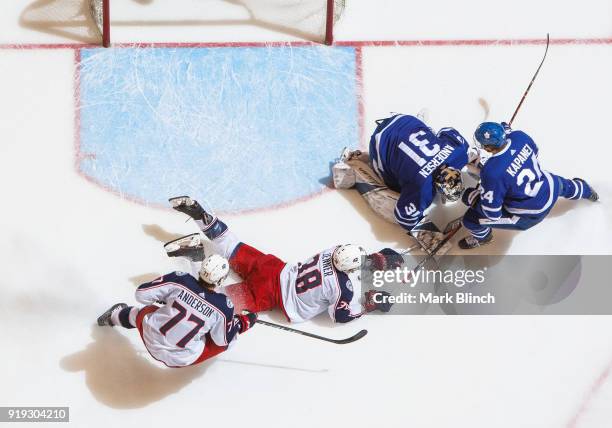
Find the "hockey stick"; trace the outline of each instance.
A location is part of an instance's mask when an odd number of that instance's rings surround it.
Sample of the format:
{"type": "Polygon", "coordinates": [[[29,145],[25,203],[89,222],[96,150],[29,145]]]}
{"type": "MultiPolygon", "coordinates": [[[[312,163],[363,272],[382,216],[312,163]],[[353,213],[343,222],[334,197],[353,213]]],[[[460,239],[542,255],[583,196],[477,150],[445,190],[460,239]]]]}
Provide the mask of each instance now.
{"type": "Polygon", "coordinates": [[[362,330],[350,337],[343,339],[333,339],[306,332],[277,324],[261,320],[258,319],[256,322],[267,326],[298,334],[316,339],[337,344],[346,344],[354,342],[362,338],[367,334],[367,330],[362,330]]]}
{"type": "Polygon", "coordinates": [[[512,124],[527,95],[535,80],[543,64],[546,57],[549,46],[550,39],[549,38],[549,34],[547,33],[546,43],[546,47],[544,55],[541,62],[534,75],[524,94],[512,116],[508,124],[510,128],[512,124]]]}

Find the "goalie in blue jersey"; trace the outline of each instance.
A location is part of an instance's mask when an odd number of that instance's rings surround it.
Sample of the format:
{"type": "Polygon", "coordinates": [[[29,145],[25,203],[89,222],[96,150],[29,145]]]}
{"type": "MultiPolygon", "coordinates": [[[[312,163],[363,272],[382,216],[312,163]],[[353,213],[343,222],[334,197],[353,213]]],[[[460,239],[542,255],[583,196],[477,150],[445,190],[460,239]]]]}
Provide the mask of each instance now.
{"type": "Polygon", "coordinates": [[[598,195],[586,181],[580,178],[568,179],[551,173],[541,168],[538,159],[538,148],[532,139],[523,131],[513,131],[504,123],[484,122],[475,130],[475,138],[490,155],[480,172],[481,183],[477,188],[466,189],[461,200],[470,207],[463,218],[463,225],[472,233],[458,242],[461,249],[470,249],[490,243],[493,238],[492,228],[526,230],[541,222],[549,213],[559,197],[576,200],[587,199],[594,202],[598,200],[598,195]]]}
{"type": "Polygon", "coordinates": [[[440,194],[443,202],[459,200],[463,187],[461,170],[470,161],[477,158],[477,150],[469,145],[460,133],[454,128],[443,128],[436,133],[425,123],[422,113],[416,116],[397,114],[377,122],[377,126],[370,140],[369,155],[358,151],[349,152],[345,150],[339,162],[332,167],[335,188],[355,188],[366,200],[374,211],[387,220],[398,224],[414,237],[423,248],[428,251],[434,249],[444,236],[425,214],[433,202],[436,194],[440,194]]]}

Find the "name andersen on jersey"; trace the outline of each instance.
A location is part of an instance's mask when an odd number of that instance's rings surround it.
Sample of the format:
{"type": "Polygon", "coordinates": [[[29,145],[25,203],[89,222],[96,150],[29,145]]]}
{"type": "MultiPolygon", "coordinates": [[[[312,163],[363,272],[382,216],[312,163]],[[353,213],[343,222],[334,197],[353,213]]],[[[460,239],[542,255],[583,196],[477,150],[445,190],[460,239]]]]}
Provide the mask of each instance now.
{"type": "Polygon", "coordinates": [[[426,178],[448,159],[448,158],[453,152],[454,148],[450,145],[446,144],[433,158],[421,167],[419,173],[422,177],[426,178]]]}

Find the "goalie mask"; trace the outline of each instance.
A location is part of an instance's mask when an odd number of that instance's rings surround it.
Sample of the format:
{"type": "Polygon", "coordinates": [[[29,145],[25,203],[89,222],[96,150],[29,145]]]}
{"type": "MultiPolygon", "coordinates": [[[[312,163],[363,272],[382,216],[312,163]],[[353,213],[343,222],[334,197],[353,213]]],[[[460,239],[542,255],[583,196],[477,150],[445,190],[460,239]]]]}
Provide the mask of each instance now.
{"type": "Polygon", "coordinates": [[[229,262],[224,257],[214,254],[204,259],[199,274],[200,278],[205,282],[212,285],[217,286],[228,276],[229,270],[229,262]]]}
{"type": "Polygon", "coordinates": [[[333,263],[336,269],[342,272],[351,273],[359,269],[361,266],[362,257],[367,255],[365,250],[361,247],[353,244],[348,244],[344,245],[341,245],[336,248],[333,253],[332,258],[333,263]]]}
{"type": "Polygon", "coordinates": [[[439,171],[434,178],[434,185],[438,192],[447,200],[452,202],[456,201],[460,198],[464,188],[460,171],[454,168],[444,165],[440,167],[439,171]]]}

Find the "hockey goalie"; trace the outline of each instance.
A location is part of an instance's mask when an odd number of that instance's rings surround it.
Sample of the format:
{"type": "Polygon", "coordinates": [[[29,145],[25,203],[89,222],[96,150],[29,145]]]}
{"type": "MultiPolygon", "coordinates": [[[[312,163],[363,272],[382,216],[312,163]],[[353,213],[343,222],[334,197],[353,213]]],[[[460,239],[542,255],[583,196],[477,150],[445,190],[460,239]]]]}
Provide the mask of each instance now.
{"type": "MultiPolygon", "coordinates": [[[[462,135],[455,128],[443,128],[436,134],[425,123],[420,116],[397,114],[388,118],[377,121],[377,126],[371,138],[368,154],[357,151],[344,150],[338,162],[333,165],[332,170],[334,187],[340,189],[355,188],[375,212],[386,220],[398,224],[417,240],[421,247],[428,252],[434,249],[444,236],[426,214],[438,192],[444,202],[458,201],[464,188],[461,173],[461,169],[477,158],[478,151],[470,146],[462,135]]],[[[439,255],[448,250],[447,246],[438,251],[439,255]]]]}

